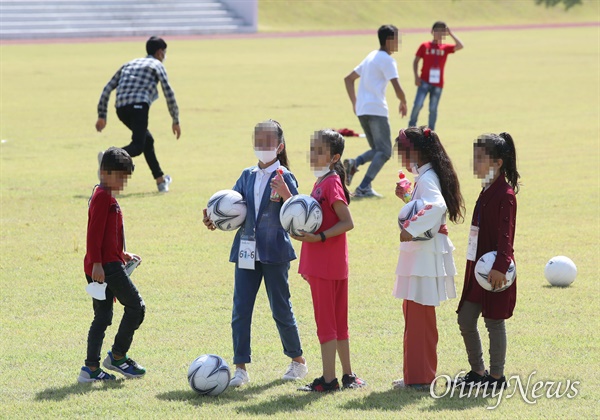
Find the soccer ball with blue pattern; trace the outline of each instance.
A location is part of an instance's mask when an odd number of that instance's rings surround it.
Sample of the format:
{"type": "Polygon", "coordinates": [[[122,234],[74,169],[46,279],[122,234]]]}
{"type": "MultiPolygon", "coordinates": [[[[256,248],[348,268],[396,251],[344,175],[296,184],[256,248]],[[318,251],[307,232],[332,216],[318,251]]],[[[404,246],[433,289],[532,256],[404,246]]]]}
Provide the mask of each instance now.
{"type": "Polygon", "coordinates": [[[188,373],[188,380],[191,388],[196,392],[201,395],[217,396],[228,388],[231,377],[230,370],[228,364],[219,356],[212,354],[205,354],[195,359],[189,368],[188,373]]]}

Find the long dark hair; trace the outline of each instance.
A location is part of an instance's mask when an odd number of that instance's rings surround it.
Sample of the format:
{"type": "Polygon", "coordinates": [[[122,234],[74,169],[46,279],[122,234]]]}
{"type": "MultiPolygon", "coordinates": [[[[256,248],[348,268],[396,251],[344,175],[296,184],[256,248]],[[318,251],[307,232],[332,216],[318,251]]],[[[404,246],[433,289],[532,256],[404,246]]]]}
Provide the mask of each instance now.
{"type": "Polygon", "coordinates": [[[460,191],[460,184],[451,160],[445,150],[439,139],[438,134],[422,125],[421,127],[411,127],[401,131],[399,136],[396,140],[398,148],[410,154],[416,152],[420,155],[421,160],[430,162],[439,179],[442,195],[445,201],[450,220],[455,223],[463,222],[465,209],[464,200],[460,191]],[[408,141],[403,139],[402,132],[408,141]]]}
{"type": "Polygon", "coordinates": [[[517,170],[516,158],[516,150],[512,136],[508,132],[503,132],[498,135],[492,133],[484,134],[478,137],[473,147],[481,147],[486,155],[495,160],[502,159],[503,163],[500,170],[506,178],[516,195],[521,187],[519,181],[520,175],[517,170]]]}
{"type": "Polygon", "coordinates": [[[274,131],[277,133],[278,141],[278,145],[283,143],[284,147],[283,151],[276,156],[282,166],[286,167],[288,170],[290,169],[289,162],[287,155],[287,149],[285,143],[285,139],[283,131],[281,125],[278,121],[271,119],[258,123],[255,127],[255,132],[264,130],[269,131],[274,131]]]}
{"type": "Polygon", "coordinates": [[[350,194],[346,186],[345,179],[346,181],[346,175],[344,167],[342,163],[341,157],[343,153],[345,145],[344,137],[336,131],[329,129],[324,129],[314,133],[314,138],[319,138],[329,145],[330,155],[332,156],[336,154],[340,154],[340,158],[334,165],[333,170],[339,175],[346,199],[349,205],[351,199],[350,194]]]}

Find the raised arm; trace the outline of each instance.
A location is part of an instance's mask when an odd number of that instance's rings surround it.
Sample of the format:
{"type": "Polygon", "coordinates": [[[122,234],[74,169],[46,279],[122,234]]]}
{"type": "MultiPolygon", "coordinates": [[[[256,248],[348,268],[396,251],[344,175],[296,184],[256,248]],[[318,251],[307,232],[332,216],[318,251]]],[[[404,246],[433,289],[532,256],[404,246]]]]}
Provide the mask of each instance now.
{"type": "Polygon", "coordinates": [[[451,28],[447,28],[447,32],[449,36],[453,39],[455,43],[455,47],[454,50],[455,52],[464,48],[464,46],[463,44],[458,37],[454,35],[450,29],[451,28]]]}

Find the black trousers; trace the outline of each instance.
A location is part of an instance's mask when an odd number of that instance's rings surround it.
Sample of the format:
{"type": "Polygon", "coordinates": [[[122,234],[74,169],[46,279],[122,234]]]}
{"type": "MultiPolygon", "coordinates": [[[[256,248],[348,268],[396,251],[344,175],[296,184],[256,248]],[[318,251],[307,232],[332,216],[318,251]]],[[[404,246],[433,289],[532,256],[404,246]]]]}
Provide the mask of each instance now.
{"type": "Polygon", "coordinates": [[[119,118],[132,132],[132,142],[123,148],[133,157],[143,154],[155,180],[164,174],[161,169],[155,153],[154,144],[154,140],[151,134],[148,130],[148,123],[149,105],[146,103],[136,103],[117,108],[117,114],[119,118]]]}
{"type": "MultiPolygon", "coordinates": [[[[145,317],[145,304],[137,289],[128,276],[120,262],[114,262],[104,265],[106,287],[106,300],[99,300],[93,299],[94,318],[90,327],[88,335],[86,366],[99,367],[101,350],[106,328],[112,324],[113,310],[113,300],[114,296],[124,307],[124,314],[122,319],[112,347],[112,352],[125,356],[131,345],[135,331],[139,328],[145,317]]],[[[93,281],[91,277],[86,275],[89,284],[93,281]]]]}

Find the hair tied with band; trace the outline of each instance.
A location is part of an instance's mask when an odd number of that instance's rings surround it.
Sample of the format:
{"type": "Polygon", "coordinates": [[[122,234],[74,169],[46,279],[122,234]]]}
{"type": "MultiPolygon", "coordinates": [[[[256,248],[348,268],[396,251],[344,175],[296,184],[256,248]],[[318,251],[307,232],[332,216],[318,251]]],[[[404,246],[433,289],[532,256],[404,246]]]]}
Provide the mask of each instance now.
{"type": "Polygon", "coordinates": [[[424,134],[426,138],[430,138],[431,136],[431,129],[429,128],[425,128],[423,131],[424,134]]]}

